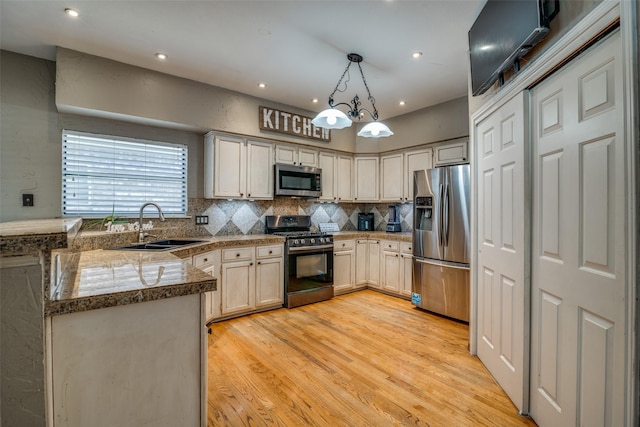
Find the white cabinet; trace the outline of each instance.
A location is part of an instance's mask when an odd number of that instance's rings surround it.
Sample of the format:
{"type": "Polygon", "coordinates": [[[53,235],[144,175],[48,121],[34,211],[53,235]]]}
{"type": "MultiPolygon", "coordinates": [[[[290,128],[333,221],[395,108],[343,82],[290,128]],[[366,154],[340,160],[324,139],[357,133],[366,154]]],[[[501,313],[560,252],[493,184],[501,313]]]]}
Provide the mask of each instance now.
{"type": "Polygon", "coordinates": [[[433,150],[430,148],[424,148],[404,152],[404,168],[405,178],[404,201],[413,202],[414,171],[418,170],[431,169],[433,166],[433,150]]]}
{"type": "Polygon", "coordinates": [[[467,139],[463,141],[458,141],[439,145],[434,148],[434,167],[460,163],[468,163],[468,155],[467,148],[468,144],[467,139]]]}
{"type": "Polygon", "coordinates": [[[256,308],[261,308],[273,306],[282,306],[284,299],[284,281],[283,258],[283,245],[276,246],[262,246],[256,248],[256,279],[255,304],[256,308]]]}
{"type": "Polygon", "coordinates": [[[369,258],[368,239],[357,239],[355,245],[355,287],[366,287],[368,283],[369,276],[368,272],[369,268],[369,258]]]}
{"type": "Polygon", "coordinates": [[[295,165],[318,167],[318,150],[311,148],[298,146],[277,144],[275,151],[275,159],[276,163],[282,163],[295,165]]]}
{"type": "Polygon", "coordinates": [[[385,202],[388,201],[405,201],[405,186],[404,155],[403,153],[396,153],[394,154],[384,155],[380,157],[380,171],[381,177],[380,200],[385,202]]]}
{"type": "Polygon", "coordinates": [[[375,288],[380,288],[381,284],[380,277],[381,269],[380,265],[381,255],[381,241],[377,239],[368,239],[368,285],[375,288]]]}
{"type": "Polygon", "coordinates": [[[399,291],[400,295],[410,298],[412,293],[413,272],[412,243],[400,243],[400,256],[401,260],[400,273],[400,282],[399,291]]]}
{"type": "Polygon", "coordinates": [[[354,157],[355,171],[355,189],[354,200],[358,202],[377,201],[379,200],[379,156],[354,157]]]}
{"type": "Polygon", "coordinates": [[[205,198],[273,199],[273,167],[272,158],[273,149],[271,144],[243,139],[216,135],[210,133],[205,136],[205,198]]]}
{"type": "Polygon", "coordinates": [[[339,202],[350,201],[353,199],[352,192],[352,180],[353,158],[348,155],[339,154],[331,152],[319,152],[319,166],[322,170],[322,195],[319,200],[334,201],[339,202]]]}
{"type": "Polygon", "coordinates": [[[219,276],[221,263],[221,250],[215,250],[192,256],[192,264],[196,267],[211,275],[217,279],[217,291],[205,292],[205,311],[206,321],[209,322],[221,316],[220,308],[221,281],[219,276]]]}
{"type": "Polygon", "coordinates": [[[381,271],[382,281],[381,279],[382,289],[398,294],[400,293],[400,265],[399,242],[395,241],[390,241],[384,240],[382,243],[382,254],[381,271]]]}
{"type": "Polygon", "coordinates": [[[355,283],[355,244],[354,240],[343,240],[334,242],[333,276],[334,282],[334,294],[340,294],[354,289],[355,283]]]}
{"type": "Polygon", "coordinates": [[[266,246],[229,248],[222,251],[220,294],[221,306],[220,312],[222,317],[244,314],[261,309],[279,307],[283,305],[284,285],[283,256],[283,245],[270,245],[266,246]]]}

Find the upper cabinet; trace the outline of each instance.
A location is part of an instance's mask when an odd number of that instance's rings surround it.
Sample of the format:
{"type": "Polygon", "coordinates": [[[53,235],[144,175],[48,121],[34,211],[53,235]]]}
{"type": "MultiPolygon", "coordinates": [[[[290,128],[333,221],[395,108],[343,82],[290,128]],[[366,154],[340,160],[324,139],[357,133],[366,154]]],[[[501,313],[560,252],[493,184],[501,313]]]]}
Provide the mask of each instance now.
{"type": "Polygon", "coordinates": [[[433,150],[430,148],[424,148],[420,149],[417,149],[405,152],[404,157],[405,186],[404,197],[404,201],[413,201],[414,172],[418,170],[424,170],[433,168],[433,150]]]}
{"type": "Polygon", "coordinates": [[[354,201],[361,202],[375,202],[379,201],[379,156],[354,157],[355,171],[355,188],[354,201]]]}
{"type": "Polygon", "coordinates": [[[273,199],[273,149],[271,144],[243,139],[216,135],[210,133],[205,136],[205,198],[266,199],[273,199]]]}
{"type": "Polygon", "coordinates": [[[295,165],[318,167],[318,150],[307,147],[279,144],[275,147],[275,162],[295,165]]]}
{"type": "Polygon", "coordinates": [[[405,202],[413,200],[413,172],[422,169],[429,169],[433,167],[432,154],[432,148],[422,148],[404,152],[384,155],[380,156],[380,201],[385,202],[405,202]]]}
{"type": "Polygon", "coordinates": [[[353,200],[352,191],[352,180],[353,158],[347,155],[330,152],[320,152],[318,157],[319,161],[319,166],[322,170],[322,193],[321,200],[340,202],[349,201],[353,200]]]}
{"type": "Polygon", "coordinates": [[[434,148],[434,167],[462,163],[468,163],[468,140],[462,140],[454,142],[439,145],[434,148]]]}

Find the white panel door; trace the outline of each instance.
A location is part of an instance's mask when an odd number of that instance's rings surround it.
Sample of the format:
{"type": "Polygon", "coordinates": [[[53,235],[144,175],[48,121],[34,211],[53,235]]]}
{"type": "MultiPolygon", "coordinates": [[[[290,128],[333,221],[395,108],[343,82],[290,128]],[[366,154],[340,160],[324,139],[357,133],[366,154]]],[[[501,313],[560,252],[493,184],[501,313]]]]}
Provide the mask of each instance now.
{"type": "Polygon", "coordinates": [[[381,177],[380,182],[380,189],[381,193],[380,198],[381,201],[402,201],[404,198],[404,190],[405,186],[404,179],[404,158],[403,153],[397,153],[380,157],[380,173],[381,177]]]}
{"type": "Polygon", "coordinates": [[[249,141],[247,144],[247,176],[246,181],[247,185],[246,192],[246,198],[257,199],[273,199],[273,192],[274,188],[273,181],[274,172],[272,160],[273,152],[272,145],[267,143],[249,141]]]}
{"type": "Polygon", "coordinates": [[[478,356],[521,412],[526,413],[528,408],[529,346],[529,332],[528,311],[530,286],[528,280],[529,240],[528,236],[529,220],[525,205],[525,197],[528,193],[528,180],[525,176],[525,166],[528,161],[529,144],[524,119],[527,112],[528,93],[523,91],[477,125],[475,132],[477,157],[476,177],[478,189],[478,223],[477,304],[478,356]]]}
{"type": "Polygon", "coordinates": [[[625,317],[627,276],[625,249],[627,244],[625,205],[625,144],[623,111],[621,44],[619,32],[603,40],[533,89],[534,187],[533,211],[531,415],[540,426],[623,426],[632,421],[625,419],[625,383],[628,379],[625,340],[627,330],[625,317]]]}

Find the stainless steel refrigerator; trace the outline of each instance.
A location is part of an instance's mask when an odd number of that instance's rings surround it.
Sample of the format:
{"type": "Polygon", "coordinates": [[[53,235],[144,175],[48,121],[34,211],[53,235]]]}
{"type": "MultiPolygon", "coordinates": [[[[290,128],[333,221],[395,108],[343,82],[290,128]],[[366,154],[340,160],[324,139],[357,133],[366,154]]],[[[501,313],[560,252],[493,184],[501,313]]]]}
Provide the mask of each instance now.
{"type": "Polygon", "coordinates": [[[463,321],[469,322],[470,293],[469,214],[469,188],[470,170],[469,165],[458,165],[425,170],[414,171],[413,283],[412,288],[412,303],[421,308],[463,321]]]}

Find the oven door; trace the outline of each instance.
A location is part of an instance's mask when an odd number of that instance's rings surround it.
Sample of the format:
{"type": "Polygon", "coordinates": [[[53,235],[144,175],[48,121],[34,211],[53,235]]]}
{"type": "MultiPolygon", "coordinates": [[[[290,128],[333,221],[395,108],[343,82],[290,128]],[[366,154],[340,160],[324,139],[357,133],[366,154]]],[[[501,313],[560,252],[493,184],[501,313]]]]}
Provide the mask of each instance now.
{"type": "Polygon", "coordinates": [[[286,291],[288,293],[305,292],[324,287],[332,287],[333,283],[333,245],[324,245],[324,246],[288,248],[287,264],[286,291]]]}

